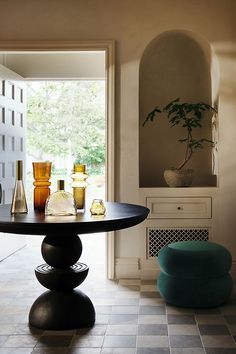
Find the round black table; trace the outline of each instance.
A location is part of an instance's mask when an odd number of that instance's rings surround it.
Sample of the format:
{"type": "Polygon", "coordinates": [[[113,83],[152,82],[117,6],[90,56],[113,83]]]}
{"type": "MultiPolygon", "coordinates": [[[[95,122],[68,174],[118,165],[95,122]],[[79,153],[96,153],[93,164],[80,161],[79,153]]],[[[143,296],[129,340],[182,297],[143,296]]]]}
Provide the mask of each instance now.
{"type": "Polygon", "coordinates": [[[31,308],[29,315],[29,325],[46,330],[62,330],[93,326],[95,319],[95,311],[92,303],[88,296],[79,290],[74,289],[81,284],[87,276],[89,268],[86,264],[78,262],[82,252],[82,244],[78,234],[94,233],[112,231],[128,228],[141,223],[147,216],[149,212],[148,208],[134,204],[116,203],[106,202],[106,216],[92,216],[87,209],[84,213],[80,212],[75,216],[45,216],[44,212],[29,211],[28,214],[22,214],[10,215],[10,205],[0,206],[0,232],[35,235],[46,235],[42,243],[41,252],[46,264],[39,265],[35,270],[36,277],[41,284],[49,290],[45,292],[36,299],[31,308]]]}

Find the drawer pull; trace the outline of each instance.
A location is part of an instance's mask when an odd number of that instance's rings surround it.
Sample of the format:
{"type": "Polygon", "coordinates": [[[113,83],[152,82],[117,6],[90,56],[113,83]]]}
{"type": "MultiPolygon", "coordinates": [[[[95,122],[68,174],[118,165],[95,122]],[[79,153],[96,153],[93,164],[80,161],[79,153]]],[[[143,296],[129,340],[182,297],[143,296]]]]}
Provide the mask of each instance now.
{"type": "Polygon", "coordinates": [[[179,210],[183,210],[183,207],[179,206],[176,208],[179,210]]]}

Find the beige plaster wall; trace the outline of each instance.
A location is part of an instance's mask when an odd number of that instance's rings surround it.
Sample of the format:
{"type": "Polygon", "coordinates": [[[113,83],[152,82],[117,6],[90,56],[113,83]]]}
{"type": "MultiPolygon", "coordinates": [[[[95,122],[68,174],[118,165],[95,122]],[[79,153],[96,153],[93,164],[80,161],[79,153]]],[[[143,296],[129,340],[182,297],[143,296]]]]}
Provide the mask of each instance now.
{"type": "MultiPolygon", "coordinates": [[[[139,112],[138,108],[139,86],[139,62],[145,48],[152,39],[162,32],[173,29],[186,29],[198,33],[206,38],[214,47],[219,46],[221,71],[223,70],[221,82],[220,136],[219,149],[220,160],[219,164],[220,174],[220,197],[221,213],[220,226],[224,243],[231,248],[232,254],[236,257],[235,235],[236,231],[236,220],[234,211],[236,207],[236,160],[234,156],[236,148],[236,113],[235,66],[235,51],[232,46],[236,39],[235,22],[236,9],[235,0],[90,0],[84,1],[80,0],[0,0],[1,19],[0,24],[0,40],[91,40],[112,39],[116,40],[116,200],[138,203],[138,189],[139,185],[138,176],[138,122],[139,112]]],[[[129,257],[139,257],[139,238],[137,228],[119,232],[116,242],[116,256],[129,257]]]]}

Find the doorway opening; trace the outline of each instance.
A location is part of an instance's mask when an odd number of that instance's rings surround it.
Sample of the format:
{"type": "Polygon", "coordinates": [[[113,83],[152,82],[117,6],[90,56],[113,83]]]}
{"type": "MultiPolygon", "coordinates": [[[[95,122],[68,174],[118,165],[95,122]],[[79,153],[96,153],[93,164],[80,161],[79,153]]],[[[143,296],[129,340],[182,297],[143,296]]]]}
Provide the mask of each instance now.
{"type": "MultiPolygon", "coordinates": [[[[106,162],[104,168],[106,178],[105,193],[105,200],[114,201],[114,190],[115,186],[114,179],[114,41],[108,41],[106,42],[78,43],[44,42],[26,43],[10,43],[5,42],[4,45],[0,45],[0,63],[5,67],[16,72],[18,76],[16,80],[23,82],[44,81],[50,80],[54,82],[58,81],[62,81],[67,83],[81,79],[81,73],[84,72],[84,79],[91,80],[89,73],[96,78],[96,72],[98,65],[94,65],[87,57],[91,54],[98,54],[103,52],[104,62],[105,102],[105,152],[106,162]],[[80,54],[85,58],[84,63],[79,62],[75,64],[72,54],[80,54]],[[58,61],[55,60],[56,55],[60,55],[58,61]],[[74,75],[70,76],[73,71],[74,75]]],[[[114,235],[112,231],[106,234],[105,241],[106,247],[104,251],[105,255],[105,262],[107,277],[111,279],[114,277],[114,235]]],[[[20,153],[25,153],[23,140],[19,140],[21,144],[20,153]]],[[[15,80],[15,77],[1,76],[5,80],[15,80]]],[[[92,238],[86,237],[93,246],[92,238]]],[[[69,144],[68,148],[72,148],[71,142],[69,144]]],[[[8,180],[6,172],[4,179],[8,180]]],[[[94,235],[98,241],[100,237],[94,235]]],[[[73,164],[70,167],[72,170],[73,164]]]]}

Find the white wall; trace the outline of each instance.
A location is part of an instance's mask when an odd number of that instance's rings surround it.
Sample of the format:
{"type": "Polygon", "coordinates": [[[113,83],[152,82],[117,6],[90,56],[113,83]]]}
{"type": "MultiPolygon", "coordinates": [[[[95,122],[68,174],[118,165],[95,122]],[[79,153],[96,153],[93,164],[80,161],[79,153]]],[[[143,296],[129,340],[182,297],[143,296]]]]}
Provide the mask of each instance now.
{"type": "MultiPolygon", "coordinates": [[[[236,107],[235,72],[236,54],[234,45],[236,40],[235,18],[236,14],[235,0],[126,0],[95,0],[91,1],[61,0],[40,1],[36,0],[9,0],[1,3],[0,40],[24,41],[49,40],[88,41],[110,39],[116,40],[116,197],[117,201],[139,203],[138,158],[138,122],[139,112],[138,108],[139,92],[139,62],[145,48],[152,39],[162,32],[173,29],[186,29],[202,35],[213,46],[220,61],[220,133],[219,150],[220,230],[222,242],[229,247],[236,260],[236,220],[235,216],[236,202],[236,160],[234,156],[236,149],[236,107]]],[[[139,257],[139,235],[136,228],[119,232],[116,241],[116,257],[139,257]]]]}

